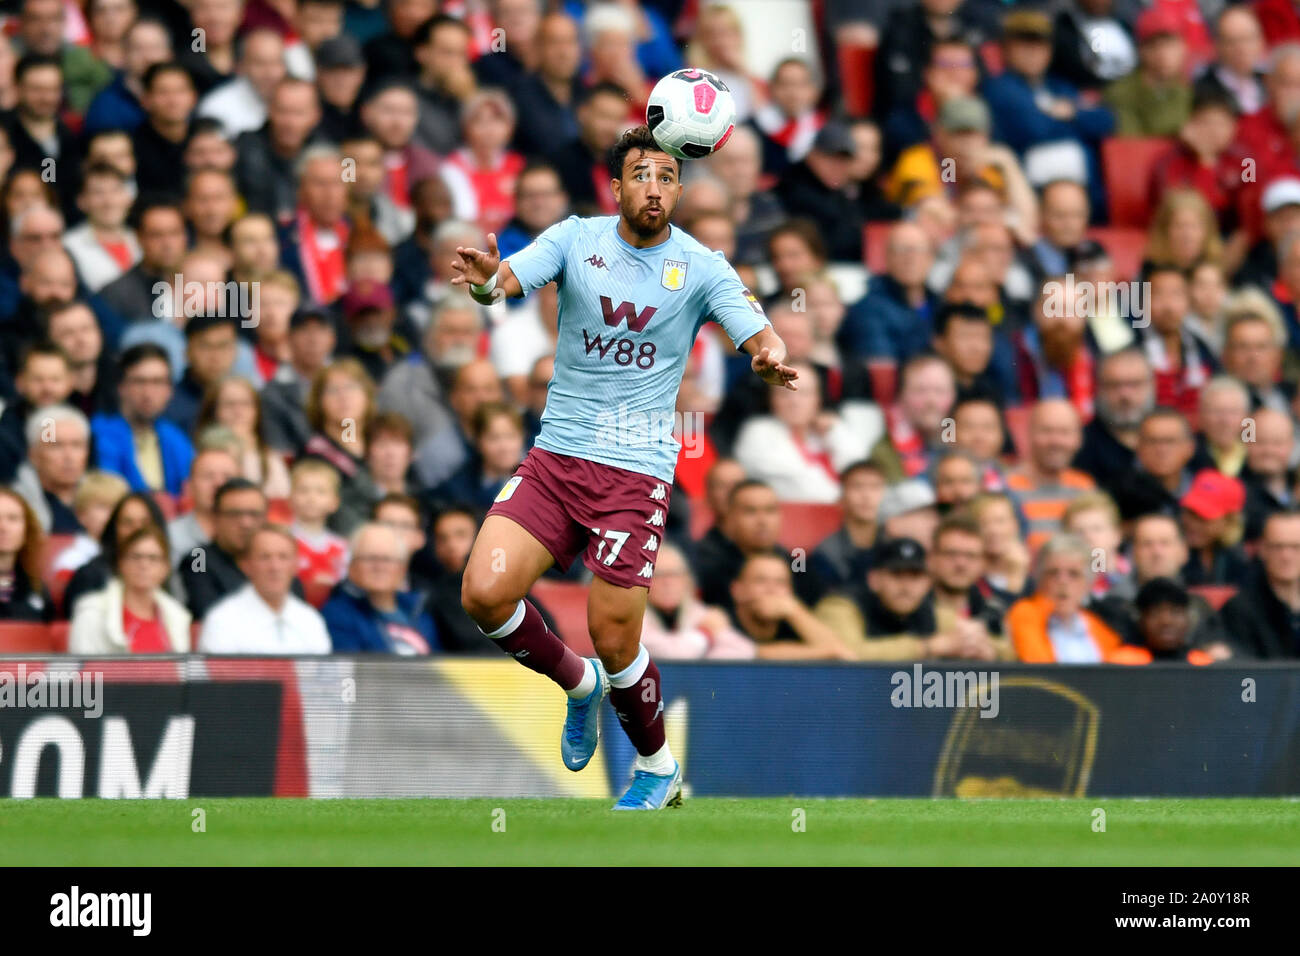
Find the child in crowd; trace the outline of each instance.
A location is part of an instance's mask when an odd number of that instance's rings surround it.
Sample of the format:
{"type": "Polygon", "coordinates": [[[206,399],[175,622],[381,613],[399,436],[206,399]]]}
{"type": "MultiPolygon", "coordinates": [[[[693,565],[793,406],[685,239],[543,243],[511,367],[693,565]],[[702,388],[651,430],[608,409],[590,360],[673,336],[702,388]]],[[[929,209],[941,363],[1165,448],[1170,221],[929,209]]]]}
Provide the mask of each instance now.
{"type": "Polygon", "coordinates": [[[310,596],[324,591],[346,577],[349,558],[347,541],[326,528],[326,520],[340,507],[339,475],[328,463],[315,459],[304,459],[295,464],[291,472],[290,504],[293,520],[291,529],[298,544],[298,576],[310,596]]]}
{"type": "Polygon", "coordinates": [[[79,485],[73,499],[73,510],[84,531],[76,536],[68,547],[60,552],[51,568],[55,581],[66,582],[76,570],[100,553],[100,539],[111,512],[130,490],[124,478],[112,473],[93,470],[86,473],[79,485]]]}

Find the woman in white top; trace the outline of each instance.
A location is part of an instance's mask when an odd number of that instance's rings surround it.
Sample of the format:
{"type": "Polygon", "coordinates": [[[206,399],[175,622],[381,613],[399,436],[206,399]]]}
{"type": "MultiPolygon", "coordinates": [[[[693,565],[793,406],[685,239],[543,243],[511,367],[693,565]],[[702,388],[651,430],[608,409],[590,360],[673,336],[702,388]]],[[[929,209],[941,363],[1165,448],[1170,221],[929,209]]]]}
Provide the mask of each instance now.
{"type": "Polygon", "coordinates": [[[771,414],[752,418],[741,428],[735,444],[735,456],[751,477],[770,484],[782,502],[835,503],[840,499],[839,474],[850,464],[867,456],[870,448],[869,437],[863,428],[850,426],[839,414],[821,409],[818,372],[811,364],[794,362],[790,364],[799,371],[798,390],[774,389],[770,391],[771,414]]]}
{"type": "Polygon", "coordinates": [[[114,576],[103,589],[84,595],[75,604],[69,635],[69,652],[82,655],[134,653],[189,653],[191,645],[191,614],[162,588],[170,573],[168,540],[160,527],[150,524],[131,533],[118,551],[114,576]]]}

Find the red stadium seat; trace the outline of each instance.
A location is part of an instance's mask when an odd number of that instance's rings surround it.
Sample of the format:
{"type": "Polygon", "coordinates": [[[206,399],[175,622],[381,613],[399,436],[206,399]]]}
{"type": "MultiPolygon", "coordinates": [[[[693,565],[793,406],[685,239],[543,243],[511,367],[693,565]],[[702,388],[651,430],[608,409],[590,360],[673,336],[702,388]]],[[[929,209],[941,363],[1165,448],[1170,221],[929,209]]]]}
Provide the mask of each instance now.
{"type": "Polygon", "coordinates": [[[1010,406],[1004,409],[1004,424],[1011,437],[1019,456],[1023,457],[1028,454],[1028,440],[1030,409],[1024,406],[1010,406]]]}
{"type": "Polygon", "coordinates": [[[1088,230],[1088,236],[1101,244],[1108,252],[1115,266],[1116,274],[1121,281],[1127,281],[1137,278],[1141,265],[1147,241],[1146,230],[1133,227],[1096,227],[1088,230]]]}
{"type": "Polygon", "coordinates": [[[867,366],[870,377],[873,400],[883,409],[893,404],[897,388],[898,367],[894,361],[886,359],[867,360],[867,366]]]}
{"type": "Polygon", "coordinates": [[[881,274],[886,271],[886,247],[889,231],[896,223],[884,221],[866,222],[864,229],[864,264],[872,275],[881,274]]]}
{"type": "Polygon", "coordinates": [[[840,528],[842,521],[842,510],[838,505],[783,503],[781,507],[781,526],[779,539],[782,547],[788,549],[800,548],[810,552],[828,536],[840,528]]]}
{"type": "Polygon", "coordinates": [[[199,640],[202,628],[202,621],[193,621],[191,625],[191,650],[197,652],[199,648],[199,640]]]}
{"type": "Polygon", "coordinates": [[[1102,141],[1101,154],[1104,181],[1107,189],[1110,225],[1146,228],[1151,215],[1150,177],[1155,161],[1170,147],[1171,140],[1160,137],[1112,137],[1102,141]]]}
{"type": "Polygon", "coordinates": [[[0,623],[0,653],[56,653],[56,648],[54,637],[49,626],[42,623],[14,622],[0,623]]]}
{"type": "Polygon", "coordinates": [[[1201,585],[1188,588],[1189,593],[1203,597],[1213,610],[1218,611],[1230,599],[1237,594],[1237,587],[1230,585],[1201,585]]]}
{"type": "Polygon", "coordinates": [[[290,503],[288,499],[270,499],[268,502],[268,521],[275,523],[288,525],[292,524],[293,518],[290,503]]]}
{"type": "Polygon", "coordinates": [[[872,109],[874,94],[874,65],[876,50],[874,46],[854,43],[840,45],[838,49],[838,63],[844,106],[850,117],[867,117],[872,109]]]}
{"type": "Polygon", "coordinates": [[[50,636],[53,648],[56,653],[66,653],[68,649],[70,626],[70,621],[55,621],[49,625],[50,636]]]}
{"type": "Polygon", "coordinates": [[[318,581],[308,582],[303,583],[304,598],[313,608],[320,609],[328,599],[336,583],[323,583],[318,581]]]}
{"type": "Polygon", "coordinates": [[[692,502],[690,517],[689,534],[692,540],[698,540],[715,524],[715,516],[706,503],[702,502],[692,502]]]}
{"type": "Polygon", "coordinates": [[[568,647],[581,656],[592,658],[595,654],[587,623],[588,586],[572,582],[541,579],[534,584],[531,594],[555,620],[559,635],[568,647]]]}

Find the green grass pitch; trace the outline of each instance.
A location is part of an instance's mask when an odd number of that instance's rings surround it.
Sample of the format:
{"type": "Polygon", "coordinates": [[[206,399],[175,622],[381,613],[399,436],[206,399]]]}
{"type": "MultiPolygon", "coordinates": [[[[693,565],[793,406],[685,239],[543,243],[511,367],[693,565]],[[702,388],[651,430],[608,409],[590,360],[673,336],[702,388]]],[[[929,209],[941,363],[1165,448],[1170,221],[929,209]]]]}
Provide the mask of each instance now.
{"type": "Polygon", "coordinates": [[[682,808],[654,813],[611,813],[603,800],[326,800],[193,798],[186,800],[0,800],[0,865],[620,865],[1293,865],[1300,856],[1300,802],[1277,799],[1213,799],[956,800],[688,799],[682,808]],[[1105,810],[1105,832],[1094,832],[1094,810],[1105,810]],[[206,832],[194,832],[195,809],[202,809],[206,832]]]}

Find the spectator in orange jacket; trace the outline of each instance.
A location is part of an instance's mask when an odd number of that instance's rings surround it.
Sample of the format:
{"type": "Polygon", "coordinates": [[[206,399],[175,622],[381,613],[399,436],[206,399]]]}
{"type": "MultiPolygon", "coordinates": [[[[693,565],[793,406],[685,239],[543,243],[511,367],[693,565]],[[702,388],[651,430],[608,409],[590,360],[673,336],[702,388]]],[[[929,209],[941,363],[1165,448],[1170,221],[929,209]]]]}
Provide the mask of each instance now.
{"type": "Polygon", "coordinates": [[[1121,644],[1121,638],[1097,616],[1082,607],[1092,587],[1092,554],[1085,542],[1075,535],[1062,534],[1049,539],[1038,553],[1035,595],[1017,601],[1008,611],[1006,628],[1019,659],[1026,662],[1088,664],[1107,662],[1121,644]]]}

